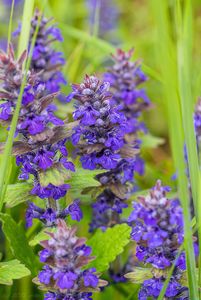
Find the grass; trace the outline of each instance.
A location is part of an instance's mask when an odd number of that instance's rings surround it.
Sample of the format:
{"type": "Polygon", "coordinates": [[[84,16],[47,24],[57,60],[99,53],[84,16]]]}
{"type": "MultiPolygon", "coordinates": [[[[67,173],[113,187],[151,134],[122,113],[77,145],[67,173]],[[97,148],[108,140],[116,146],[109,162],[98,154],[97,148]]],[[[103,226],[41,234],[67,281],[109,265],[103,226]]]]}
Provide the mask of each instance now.
{"type": "MultiPolygon", "coordinates": [[[[178,173],[178,186],[181,204],[182,204],[184,219],[184,246],[186,253],[186,257],[188,281],[189,287],[190,299],[198,299],[198,284],[196,276],[196,270],[195,259],[192,236],[192,229],[190,223],[191,218],[190,215],[190,203],[188,187],[188,181],[186,175],[186,164],[184,158],[184,146],[186,141],[189,147],[189,135],[185,136],[184,133],[184,123],[189,126],[188,129],[193,126],[193,116],[190,109],[185,115],[181,113],[181,107],[179,91],[184,93],[183,88],[185,83],[181,82],[181,72],[180,65],[178,65],[177,54],[177,50],[171,36],[174,34],[174,29],[169,19],[169,8],[167,1],[152,1],[154,14],[155,12],[156,25],[158,29],[158,40],[157,44],[158,48],[158,62],[160,65],[165,99],[166,103],[166,108],[168,119],[170,138],[175,167],[178,173]],[[163,61],[166,63],[160,64],[163,61]],[[188,124],[187,122],[186,118],[188,118],[188,124]]],[[[188,60],[183,62],[183,64],[188,63],[188,60]]],[[[186,48],[189,45],[185,45],[186,48]]]]}

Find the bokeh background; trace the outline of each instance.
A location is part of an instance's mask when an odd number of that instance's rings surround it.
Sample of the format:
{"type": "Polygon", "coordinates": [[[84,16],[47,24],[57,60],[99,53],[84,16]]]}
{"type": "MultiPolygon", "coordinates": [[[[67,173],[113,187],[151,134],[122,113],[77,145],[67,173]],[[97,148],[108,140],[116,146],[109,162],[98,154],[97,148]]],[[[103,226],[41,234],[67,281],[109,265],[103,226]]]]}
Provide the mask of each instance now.
{"type": "MultiPolygon", "coordinates": [[[[145,175],[137,178],[136,184],[139,190],[145,190],[151,187],[159,177],[167,185],[171,185],[173,194],[175,190],[175,183],[172,178],[175,174],[170,148],[166,109],[160,72],[160,64],[166,63],[158,59],[159,55],[157,29],[153,6],[154,0],[102,0],[103,4],[98,17],[93,10],[93,0],[50,0],[45,3],[44,16],[53,17],[60,28],[62,32],[64,40],[61,45],[57,45],[64,53],[66,61],[63,71],[69,84],[63,87],[63,91],[67,94],[71,91],[71,83],[80,82],[85,74],[92,74],[101,75],[111,63],[110,55],[118,47],[124,50],[135,49],[134,59],[141,59],[144,72],[148,75],[149,79],[146,85],[147,92],[152,104],[151,108],[143,114],[143,118],[149,130],[149,134],[142,138],[142,156],[146,161],[145,175]]],[[[200,52],[201,28],[201,5],[199,0],[193,0],[193,20],[194,32],[192,81],[194,85],[193,94],[195,102],[201,94],[201,78],[200,74],[201,58],[200,52]]],[[[0,299],[4,300],[15,299],[26,300],[43,299],[42,293],[33,284],[30,276],[16,282],[10,287],[0,286],[0,299]]],[[[7,36],[11,1],[7,0],[0,0],[0,48],[6,50],[7,36]]],[[[126,299],[126,292],[134,288],[132,284],[128,283],[124,287],[112,285],[100,294],[95,295],[93,299],[126,299]]],[[[84,213],[84,218],[79,226],[79,235],[89,236],[88,225],[90,218],[90,199],[85,196],[82,202],[82,206],[84,213]]],[[[23,1],[16,0],[13,24],[13,32],[17,27],[23,13],[23,1]]],[[[24,216],[26,204],[10,209],[9,213],[24,226],[24,216]]],[[[9,245],[0,233],[0,251],[4,260],[12,258],[12,254],[9,249],[9,245]]],[[[73,104],[65,105],[58,103],[58,114],[63,117],[68,114],[70,119],[73,104]]],[[[174,25],[172,15],[172,0],[169,4],[169,20],[172,31],[172,38],[174,41],[174,25]]],[[[27,231],[27,237],[31,238],[35,230],[39,230],[39,224],[35,223],[33,228],[27,231]]],[[[10,183],[15,182],[18,174],[17,168],[11,171],[10,183]]],[[[0,128],[0,141],[5,141],[6,134],[5,129],[0,128]]],[[[44,0],[42,0],[35,4],[40,10],[44,0]]],[[[35,246],[35,253],[39,250],[39,246],[35,246]]],[[[131,204],[125,213],[129,214],[131,204]]],[[[18,42],[13,38],[14,45],[18,42]]]]}

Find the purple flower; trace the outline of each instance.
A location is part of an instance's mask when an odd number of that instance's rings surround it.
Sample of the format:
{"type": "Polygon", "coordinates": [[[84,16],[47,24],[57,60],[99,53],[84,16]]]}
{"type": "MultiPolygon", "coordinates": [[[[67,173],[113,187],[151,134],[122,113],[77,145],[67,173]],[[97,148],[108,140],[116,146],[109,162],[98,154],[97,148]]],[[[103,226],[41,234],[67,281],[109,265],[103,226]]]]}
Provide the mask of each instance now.
{"type": "Polygon", "coordinates": [[[48,285],[49,284],[53,274],[52,269],[47,265],[46,264],[43,268],[43,270],[39,273],[38,277],[40,282],[46,285],[48,285]]]}
{"type": "Polygon", "coordinates": [[[57,284],[59,288],[64,289],[69,289],[73,288],[75,282],[78,277],[78,275],[70,271],[64,272],[60,272],[60,271],[56,273],[55,272],[54,279],[58,280],[57,281],[57,284]]]}
{"type": "Polygon", "coordinates": [[[93,268],[88,270],[87,270],[83,272],[84,285],[87,287],[89,287],[90,286],[94,288],[97,287],[98,283],[98,277],[94,274],[92,274],[96,271],[95,268],[93,268]]]}
{"type": "Polygon", "coordinates": [[[38,165],[41,169],[45,170],[49,168],[53,165],[53,161],[54,153],[55,152],[49,151],[40,150],[36,155],[33,161],[34,163],[38,164],[38,165]]]}
{"type": "Polygon", "coordinates": [[[129,218],[128,221],[132,229],[131,238],[136,241],[137,245],[136,250],[136,256],[139,261],[145,264],[149,263],[154,267],[153,278],[144,281],[139,292],[138,299],[142,300],[150,298],[157,299],[164,283],[166,274],[165,271],[159,277],[157,269],[165,270],[171,267],[173,263],[177,262],[168,285],[165,295],[168,298],[186,299],[186,292],[188,295],[188,289],[184,288],[179,281],[186,268],[185,263],[185,255],[184,251],[176,261],[179,250],[180,246],[183,242],[184,235],[183,226],[183,218],[182,209],[178,199],[168,199],[166,194],[169,189],[168,187],[163,187],[160,181],[158,180],[147,196],[142,196],[138,197],[139,202],[133,202],[133,207],[134,209],[129,218]],[[185,296],[183,297],[183,291],[185,291],[185,296]]]}
{"type": "Polygon", "coordinates": [[[120,111],[120,107],[113,105],[111,101],[111,95],[109,91],[109,84],[105,81],[101,82],[98,78],[86,75],[83,83],[79,85],[75,84],[73,86],[73,97],[77,100],[76,105],[76,109],[73,114],[75,120],[79,120],[79,125],[74,129],[74,133],[72,137],[73,142],[79,149],[80,158],[83,167],[92,170],[99,167],[107,169],[115,168],[121,157],[120,153],[120,149],[124,146],[125,142],[124,138],[127,126],[125,117],[120,111]]]}
{"type": "Polygon", "coordinates": [[[80,221],[82,217],[82,212],[79,206],[79,200],[74,200],[76,201],[71,204],[67,207],[68,208],[58,210],[48,207],[45,209],[43,209],[37,206],[33,203],[29,202],[29,205],[26,212],[26,226],[28,227],[32,226],[32,223],[33,219],[37,219],[44,223],[47,226],[57,225],[56,224],[57,219],[64,219],[69,215],[71,216],[72,220],[80,221]]]}
{"type": "Polygon", "coordinates": [[[52,254],[48,249],[45,249],[41,251],[40,254],[40,261],[42,262],[46,262],[47,260],[52,254]]]}
{"type": "Polygon", "coordinates": [[[87,299],[91,299],[91,293],[82,292],[83,283],[89,290],[98,287],[99,283],[99,279],[94,268],[82,270],[83,267],[89,263],[93,259],[89,256],[91,251],[90,247],[85,245],[85,239],[75,236],[76,229],[74,228],[67,227],[66,223],[62,220],[58,220],[56,232],[50,234],[50,239],[46,241],[42,241],[41,244],[44,248],[40,253],[40,260],[47,263],[39,274],[39,280],[42,284],[54,287],[54,292],[49,292],[45,295],[47,299],[70,299],[80,300],[87,299]]]}
{"type": "Polygon", "coordinates": [[[73,220],[80,221],[82,218],[83,217],[82,212],[79,206],[79,200],[77,199],[68,207],[68,211],[72,219],[73,220]]]}
{"type": "Polygon", "coordinates": [[[12,115],[12,107],[11,103],[7,102],[8,103],[4,103],[0,104],[0,119],[5,120],[3,121],[7,121],[12,115]]]}

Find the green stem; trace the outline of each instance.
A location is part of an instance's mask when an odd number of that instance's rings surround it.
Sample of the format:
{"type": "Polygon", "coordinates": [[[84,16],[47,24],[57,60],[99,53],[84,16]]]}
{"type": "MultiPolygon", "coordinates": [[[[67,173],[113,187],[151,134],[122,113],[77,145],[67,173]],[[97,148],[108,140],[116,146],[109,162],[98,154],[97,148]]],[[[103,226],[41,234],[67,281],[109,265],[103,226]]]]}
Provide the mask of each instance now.
{"type": "Polygon", "coordinates": [[[13,14],[14,10],[15,0],[12,0],[12,2],[10,14],[9,24],[8,31],[7,47],[7,51],[8,51],[10,42],[11,42],[12,26],[13,18],[13,14]]]}

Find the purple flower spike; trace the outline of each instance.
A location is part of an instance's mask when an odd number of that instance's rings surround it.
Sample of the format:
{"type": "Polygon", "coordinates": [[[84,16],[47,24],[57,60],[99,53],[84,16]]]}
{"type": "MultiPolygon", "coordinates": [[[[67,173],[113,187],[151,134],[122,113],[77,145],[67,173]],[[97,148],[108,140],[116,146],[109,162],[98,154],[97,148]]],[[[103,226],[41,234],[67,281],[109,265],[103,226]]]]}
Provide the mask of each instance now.
{"type": "Polygon", "coordinates": [[[45,299],[55,299],[90,300],[93,290],[99,286],[107,284],[106,283],[100,282],[95,268],[87,269],[83,271],[83,267],[89,263],[93,258],[90,257],[91,248],[85,245],[85,239],[79,238],[75,235],[76,229],[67,227],[66,223],[62,220],[57,220],[57,229],[55,233],[50,233],[51,239],[41,242],[41,244],[44,248],[40,253],[40,260],[46,263],[38,277],[40,283],[49,288],[54,287],[54,292],[47,292],[45,295],[45,299]],[[88,292],[86,292],[84,287],[87,287],[88,292]]]}
{"type": "MultiPolygon", "coordinates": [[[[165,298],[170,299],[180,299],[182,300],[189,299],[188,288],[182,286],[180,280],[182,277],[182,273],[186,271],[185,254],[183,251],[178,258],[177,257],[179,250],[184,238],[183,223],[183,216],[181,207],[179,201],[174,199],[168,199],[166,195],[169,188],[162,186],[160,180],[158,180],[147,196],[142,196],[138,197],[138,202],[133,203],[133,211],[128,219],[129,224],[132,228],[131,239],[135,240],[137,244],[136,251],[136,256],[139,261],[145,264],[150,263],[153,267],[153,278],[144,281],[139,292],[138,299],[142,300],[150,298],[153,299],[157,299],[160,293],[166,278],[166,273],[175,261],[177,258],[176,265],[171,277],[165,294],[165,298]]],[[[195,253],[197,248],[195,242],[195,253]]]]}

